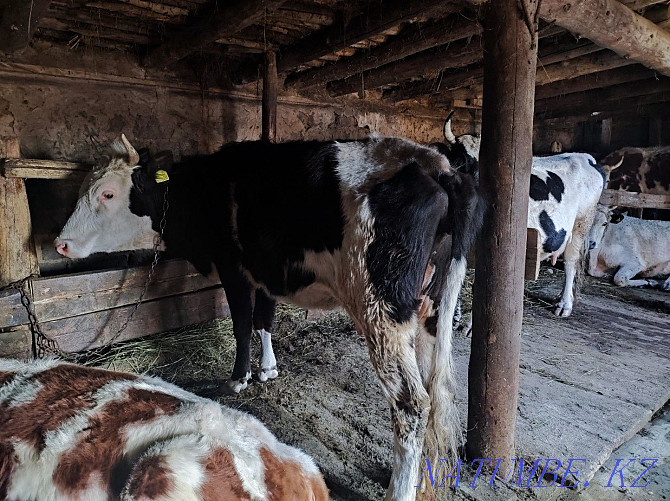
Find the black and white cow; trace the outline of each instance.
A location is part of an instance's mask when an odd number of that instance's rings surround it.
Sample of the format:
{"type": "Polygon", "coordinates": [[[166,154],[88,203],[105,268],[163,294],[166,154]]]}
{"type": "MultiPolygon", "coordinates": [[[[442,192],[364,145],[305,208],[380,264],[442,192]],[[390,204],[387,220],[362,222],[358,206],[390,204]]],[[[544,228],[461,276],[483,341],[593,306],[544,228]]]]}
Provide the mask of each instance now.
{"type": "Polygon", "coordinates": [[[619,286],[631,286],[635,287],[646,286],[658,287],[670,292],[670,221],[648,220],[622,215],[614,216],[610,207],[599,205],[589,236],[591,244],[587,272],[593,277],[603,277],[613,274],[614,283],[619,286]]]}
{"type": "Polygon", "coordinates": [[[390,405],[395,441],[395,458],[387,499],[414,500],[420,459],[454,454],[460,441],[460,425],[454,403],[454,381],[450,359],[453,309],[464,277],[466,253],[479,228],[484,205],[471,177],[454,171],[444,156],[431,149],[403,139],[374,137],[352,142],[296,142],[272,145],[258,142],[229,144],[213,155],[190,159],[170,169],[151,161],[142,166],[137,152],[123,135],[110,162],[94,170],[84,183],[77,206],[54,245],[65,256],[83,257],[95,252],[151,248],[158,231],[166,185],[169,189],[164,245],[173,253],[187,258],[204,274],[214,265],[222,281],[230,308],[237,348],[232,384],[244,386],[250,376],[249,346],[253,322],[272,319],[275,298],[310,308],[344,307],[367,342],[370,356],[390,405]],[[169,181],[161,183],[165,176],[155,177],[158,167],[169,171],[169,181]]]}
{"type": "MultiPolygon", "coordinates": [[[[566,153],[547,157],[533,157],[530,183],[527,227],[538,230],[542,247],[541,260],[550,259],[554,265],[559,256],[563,255],[565,264],[565,282],[562,294],[555,305],[554,315],[566,317],[571,314],[574,303],[574,283],[585,249],[586,236],[591,228],[597,205],[604,186],[605,173],[592,156],[584,153],[566,153]]],[[[480,137],[467,134],[456,137],[451,130],[452,111],[444,123],[444,135],[446,143],[435,143],[431,145],[447,157],[452,167],[472,175],[478,180],[480,137]]]]}

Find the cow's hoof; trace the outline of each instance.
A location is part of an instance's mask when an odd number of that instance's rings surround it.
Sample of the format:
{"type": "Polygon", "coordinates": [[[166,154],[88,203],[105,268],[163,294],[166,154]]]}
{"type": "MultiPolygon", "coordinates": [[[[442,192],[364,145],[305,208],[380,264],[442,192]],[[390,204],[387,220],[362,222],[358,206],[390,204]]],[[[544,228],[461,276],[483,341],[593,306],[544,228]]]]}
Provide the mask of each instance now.
{"type": "Polygon", "coordinates": [[[260,382],[265,382],[271,379],[274,379],[278,377],[278,371],[276,365],[269,368],[261,368],[258,373],[258,378],[260,382]]]}
{"type": "Polygon", "coordinates": [[[553,313],[557,316],[565,318],[570,316],[573,308],[569,308],[565,306],[560,303],[558,303],[553,313]]]}
{"type": "Polygon", "coordinates": [[[227,393],[232,394],[237,394],[241,391],[247,388],[248,382],[251,378],[251,373],[249,372],[243,377],[235,380],[231,379],[228,380],[224,383],[223,388],[227,393]]]}

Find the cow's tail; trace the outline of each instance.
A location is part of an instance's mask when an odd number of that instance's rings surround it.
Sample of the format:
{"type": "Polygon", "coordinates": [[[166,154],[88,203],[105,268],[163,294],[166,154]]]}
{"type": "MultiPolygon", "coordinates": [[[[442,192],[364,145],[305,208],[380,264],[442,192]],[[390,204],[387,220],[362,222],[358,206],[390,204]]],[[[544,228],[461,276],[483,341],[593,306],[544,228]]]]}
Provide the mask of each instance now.
{"type": "Polygon", "coordinates": [[[462,442],[462,431],[455,398],[456,394],[456,382],[452,354],[452,320],[458,296],[465,276],[468,252],[481,226],[485,204],[477,189],[471,176],[459,173],[441,176],[438,181],[447,192],[449,199],[448,211],[444,220],[444,230],[451,235],[451,256],[449,262],[437,267],[436,274],[444,275],[435,279],[434,284],[441,284],[442,290],[436,291],[440,298],[439,303],[435,345],[427,385],[431,403],[425,438],[424,452],[436,469],[443,458],[456,459],[462,442]]]}

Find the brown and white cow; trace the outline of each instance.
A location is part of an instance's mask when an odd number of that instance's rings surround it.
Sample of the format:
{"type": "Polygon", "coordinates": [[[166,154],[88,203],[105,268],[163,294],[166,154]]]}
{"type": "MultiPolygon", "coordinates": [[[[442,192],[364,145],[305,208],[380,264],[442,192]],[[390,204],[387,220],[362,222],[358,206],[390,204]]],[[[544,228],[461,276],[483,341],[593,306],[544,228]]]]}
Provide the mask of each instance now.
{"type": "Polygon", "coordinates": [[[614,274],[614,283],[619,286],[651,286],[670,291],[670,221],[647,220],[626,216],[612,216],[612,210],[600,204],[589,237],[593,247],[589,252],[589,265],[587,271],[591,276],[602,277],[614,274]]]}
{"type": "Polygon", "coordinates": [[[166,177],[151,160],[146,162],[123,136],[112,160],[96,169],[84,183],[77,206],[55,243],[58,252],[71,257],[86,257],[89,253],[151,248],[161,221],[164,195],[169,201],[163,242],[169,251],[190,261],[205,274],[214,266],[224,286],[231,313],[237,350],[231,385],[235,391],[245,387],[251,375],[249,348],[252,327],[262,331],[264,348],[268,343],[276,298],[308,308],[344,307],[367,342],[369,353],[391,408],[395,455],[387,499],[414,500],[420,459],[454,457],[462,436],[454,398],[455,382],[451,360],[451,318],[464,275],[467,252],[480,226],[483,203],[471,178],[453,170],[446,158],[430,148],[403,139],[374,137],[349,142],[234,143],[212,155],[191,159],[174,166],[166,177]]]}
{"type": "Polygon", "coordinates": [[[618,163],[620,166],[612,171],[608,185],[609,189],[614,189],[653,194],[670,195],[670,146],[645,148],[635,147],[628,147],[617,150],[607,155],[601,162],[604,166],[615,167],[618,163]]]}
{"type": "Polygon", "coordinates": [[[50,361],[29,364],[0,358],[0,499],[8,501],[98,501],[109,500],[140,501],[226,501],[245,500],[324,501],[330,498],[321,474],[311,458],[301,451],[278,441],[262,423],[250,415],[197,396],[159,379],[50,361]]]}
{"type": "MultiPolygon", "coordinates": [[[[538,230],[541,244],[540,259],[550,259],[554,265],[559,256],[563,255],[565,266],[565,281],[562,293],[555,306],[554,315],[566,317],[571,314],[574,303],[574,289],[575,279],[585,254],[586,236],[591,228],[597,205],[604,186],[605,173],[592,156],[584,153],[564,153],[546,157],[533,157],[531,170],[527,227],[538,230]]],[[[446,156],[452,166],[479,179],[479,160],[480,138],[469,133],[456,137],[451,130],[452,111],[444,123],[444,135],[446,144],[435,142],[432,146],[446,156]]]]}
{"type": "MultiPolygon", "coordinates": [[[[670,146],[662,147],[628,147],[617,150],[607,155],[601,162],[605,168],[613,169],[608,184],[608,188],[618,190],[663,195],[670,195],[670,146]]],[[[670,219],[670,211],[661,209],[645,209],[645,218],[649,212],[654,219],[670,219]]]]}

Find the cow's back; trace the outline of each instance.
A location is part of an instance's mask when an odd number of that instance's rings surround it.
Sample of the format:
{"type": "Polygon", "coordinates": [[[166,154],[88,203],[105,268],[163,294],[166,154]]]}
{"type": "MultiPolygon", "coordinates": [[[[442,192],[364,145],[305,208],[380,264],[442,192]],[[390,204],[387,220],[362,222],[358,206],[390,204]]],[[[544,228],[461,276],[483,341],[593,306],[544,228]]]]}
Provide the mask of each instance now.
{"type": "Polygon", "coordinates": [[[321,476],[311,459],[300,451],[281,443],[255,418],[204,399],[157,379],[53,362],[30,364],[0,359],[0,499],[40,501],[82,499],[93,501],[119,498],[129,500],[176,499],[210,501],[224,499],[327,499],[327,492],[321,476]]]}
{"type": "Polygon", "coordinates": [[[534,157],[532,166],[528,218],[528,228],[538,229],[543,245],[543,259],[551,255],[560,255],[569,241],[576,221],[592,218],[603,188],[604,174],[597,167],[596,161],[591,155],[580,153],[570,153],[545,157],[534,157]]]}

